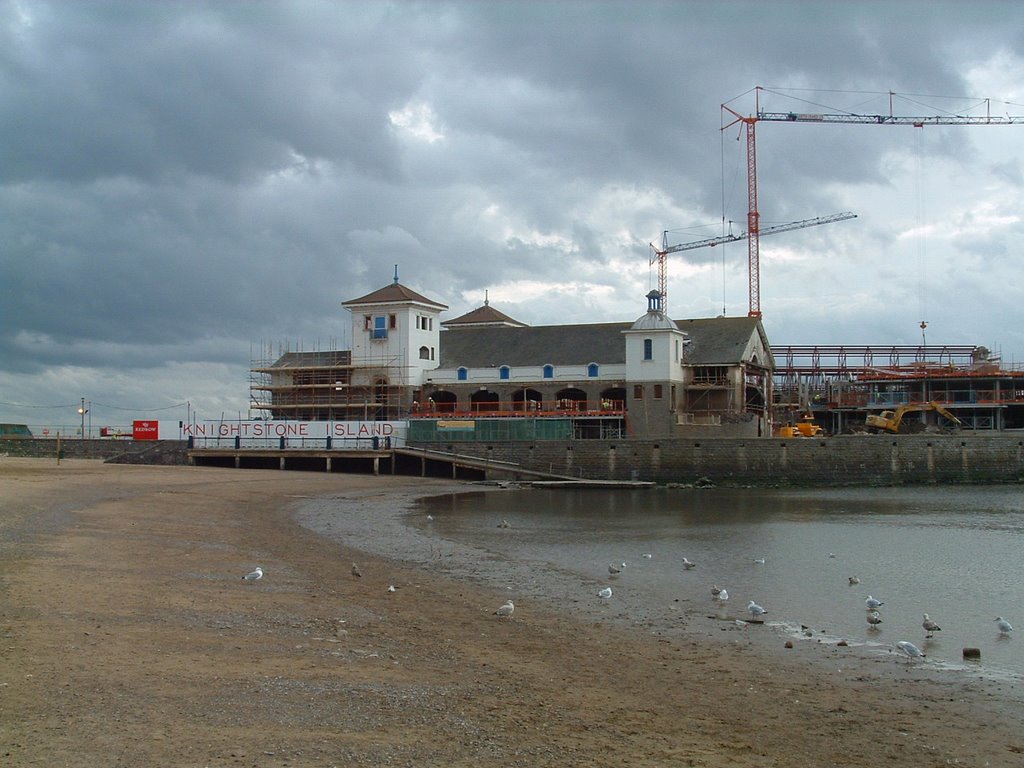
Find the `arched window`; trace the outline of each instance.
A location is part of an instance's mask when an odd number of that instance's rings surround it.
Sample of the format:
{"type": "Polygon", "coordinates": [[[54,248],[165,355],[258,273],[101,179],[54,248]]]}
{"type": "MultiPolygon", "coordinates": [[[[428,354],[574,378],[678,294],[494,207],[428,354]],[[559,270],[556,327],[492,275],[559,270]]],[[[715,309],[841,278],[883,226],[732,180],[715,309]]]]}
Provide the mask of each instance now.
{"type": "Polygon", "coordinates": [[[548,379],[553,378],[554,373],[554,369],[552,365],[548,364],[543,366],[543,378],[548,379]]]}
{"type": "Polygon", "coordinates": [[[598,377],[599,373],[599,366],[595,363],[590,363],[587,368],[587,373],[588,377],[598,377]]]}
{"type": "Polygon", "coordinates": [[[501,366],[499,370],[499,378],[502,380],[506,380],[510,379],[510,366],[501,366]]]}
{"type": "Polygon", "coordinates": [[[419,349],[419,358],[426,360],[430,359],[430,351],[429,347],[425,346],[421,346],[419,349]]]}
{"type": "Polygon", "coordinates": [[[468,369],[464,367],[459,367],[457,370],[457,380],[464,381],[468,379],[468,369]]]}

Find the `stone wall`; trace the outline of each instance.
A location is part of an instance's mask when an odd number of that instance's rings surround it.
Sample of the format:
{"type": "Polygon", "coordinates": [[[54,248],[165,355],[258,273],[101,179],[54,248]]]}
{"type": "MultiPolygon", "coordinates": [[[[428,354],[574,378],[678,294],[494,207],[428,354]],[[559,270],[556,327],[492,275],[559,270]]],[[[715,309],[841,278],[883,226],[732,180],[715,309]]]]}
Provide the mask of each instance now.
{"type": "MultiPolygon", "coordinates": [[[[863,435],[830,437],[821,439],[733,438],[634,440],[511,441],[487,443],[416,442],[416,447],[520,464],[526,469],[584,479],[639,480],[661,483],[693,483],[705,480],[721,486],[795,486],[1018,483],[1024,481],[1024,438],[1017,436],[910,435],[906,436],[863,435]]],[[[159,464],[187,464],[187,443],[178,441],[134,442],[130,441],[62,439],[62,457],[100,459],[118,463],[159,464]]],[[[56,439],[0,440],[0,456],[56,457],[56,439]]]]}
{"type": "Polygon", "coordinates": [[[898,436],[864,435],[820,439],[730,438],[600,441],[553,441],[493,443],[416,444],[421,447],[522,464],[524,468],[580,478],[653,481],[659,483],[694,483],[705,479],[719,486],[806,486],[953,483],[1014,483],[1024,481],[1024,438],[1001,436],[898,436]]]}
{"type": "MultiPolygon", "coordinates": [[[[177,465],[187,464],[186,441],[140,441],[105,439],[83,439],[72,438],[59,440],[61,458],[99,459],[112,463],[177,465]]],[[[56,438],[0,440],[0,456],[47,458],[57,459],[58,443],[56,438]]]]}

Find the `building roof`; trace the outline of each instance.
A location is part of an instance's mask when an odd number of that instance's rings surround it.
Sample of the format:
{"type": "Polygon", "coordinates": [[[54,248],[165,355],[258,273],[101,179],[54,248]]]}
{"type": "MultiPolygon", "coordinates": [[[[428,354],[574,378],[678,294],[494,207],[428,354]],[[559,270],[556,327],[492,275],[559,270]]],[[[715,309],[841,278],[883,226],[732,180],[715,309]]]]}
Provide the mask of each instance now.
{"type": "Polygon", "coordinates": [[[444,331],[440,335],[440,348],[439,363],[441,368],[502,366],[536,366],[545,364],[584,365],[593,362],[608,364],[625,362],[625,341],[621,332],[629,327],[628,323],[520,327],[496,326],[477,326],[444,331]]]}
{"type": "Polygon", "coordinates": [[[676,326],[689,335],[690,341],[686,353],[686,361],[692,365],[721,365],[734,364],[741,359],[753,336],[758,335],[769,354],[769,359],[759,361],[763,366],[775,368],[766,335],[759,319],[755,317],[720,317],[716,318],[682,320],[676,321],[676,326]]]}
{"type": "Polygon", "coordinates": [[[271,366],[276,369],[285,368],[310,368],[340,366],[351,365],[351,352],[347,350],[333,350],[331,351],[299,352],[285,352],[271,366]]]}
{"type": "Polygon", "coordinates": [[[442,310],[447,310],[448,306],[427,298],[396,282],[392,282],[386,286],[359,298],[342,302],[342,307],[354,307],[364,305],[375,305],[393,303],[419,303],[442,310]]]}
{"type": "MultiPolygon", "coordinates": [[[[633,329],[634,323],[604,323],[592,324],[521,327],[493,326],[464,327],[454,331],[445,330],[440,336],[439,367],[450,369],[462,366],[473,368],[508,366],[536,366],[545,364],[584,365],[594,362],[602,364],[625,364],[626,346],[622,331],[633,329]]],[[[735,364],[741,360],[754,334],[765,338],[759,319],[747,317],[730,317],[675,321],[675,326],[689,335],[690,341],[686,350],[686,361],[692,365],[735,364]]],[[[771,366],[770,360],[761,363],[771,366]]]]}
{"type": "Polygon", "coordinates": [[[448,328],[462,328],[473,326],[487,325],[492,326],[497,325],[501,326],[524,327],[524,324],[495,309],[486,300],[484,305],[456,318],[442,322],[442,326],[448,328]]]}

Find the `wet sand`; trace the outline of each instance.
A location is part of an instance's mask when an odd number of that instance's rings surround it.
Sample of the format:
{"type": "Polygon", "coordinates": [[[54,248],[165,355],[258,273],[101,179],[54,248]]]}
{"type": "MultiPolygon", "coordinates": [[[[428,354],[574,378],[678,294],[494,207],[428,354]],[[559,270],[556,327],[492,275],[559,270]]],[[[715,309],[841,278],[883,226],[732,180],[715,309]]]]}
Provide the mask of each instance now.
{"type": "Polygon", "coordinates": [[[462,488],[451,481],[271,471],[105,465],[97,462],[0,458],[0,757],[5,765],[90,766],[149,765],[686,766],[1020,766],[1024,760],[1022,713],[1003,683],[931,675],[923,664],[867,662],[839,648],[773,646],[733,631],[725,642],[651,635],[642,628],[619,627],[559,615],[543,605],[520,605],[510,619],[492,613],[507,597],[498,590],[453,578],[443,570],[368,554],[299,525],[294,515],[311,496],[398,509],[414,497],[462,488]],[[260,564],[265,578],[249,584],[240,577],[260,564]]]}

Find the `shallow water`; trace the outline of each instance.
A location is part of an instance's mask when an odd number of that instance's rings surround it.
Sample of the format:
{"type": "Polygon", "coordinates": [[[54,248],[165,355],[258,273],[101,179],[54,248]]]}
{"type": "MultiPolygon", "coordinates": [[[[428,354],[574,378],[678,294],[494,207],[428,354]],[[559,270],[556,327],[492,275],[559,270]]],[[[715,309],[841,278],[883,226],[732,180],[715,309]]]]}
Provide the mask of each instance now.
{"type": "Polygon", "coordinates": [[[592,617],[644,625],[656,630],[713,625],[716,618],[747,618],[746,605],[752,599],[768,609],[767,621],[775,631],[800,635],[807,629],[817,638],[891,651],[898,640],[910,640],[923,649],[933,664],[963,665],[962,648],[980,648],[981,664],[967,665],[995,677],[1024,677],[1024,574],[1021,567],[1024,542],[1024,496],[1017,486],[845,489],[814,491],[740,490],[529,490],[444,495],[405,518],[421,537],[417,552],[404,552],[406,559],[439,559],[457,550],[451,568],[506,590],[518,602],[542,599],[592,617]],[[869,594],[883,601],[880,628],[869,629],[864,601],[869,594]],[[1009,619],[1022,637],[1001,637],[993,620],[998,614],[1009,619]],[[924,611],[943,628],[928,640],[921,625],[924,611]],[[711,586],[726,587],[731,597],[724,606],[711,599],[711,586]],[[608,563],[627,563],[622,575],[609,576],[608,563]],[[597,598],[598,589],[611,585],[611,600],[597,598]],[[681,568],[683,556],[698,564],[692,571],[681,568]],[[849,576],[859,577],[860,583],[851,587],[849,576]]]}

